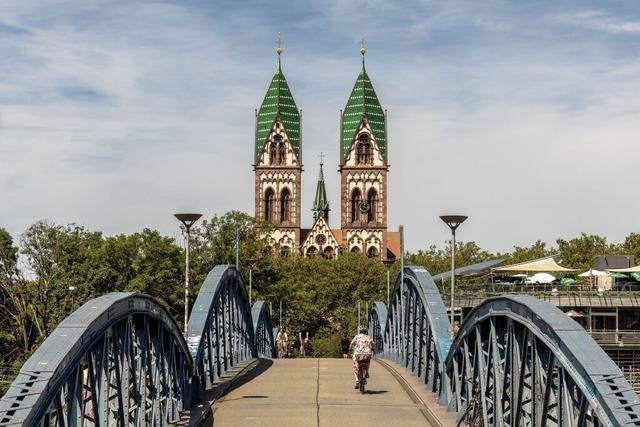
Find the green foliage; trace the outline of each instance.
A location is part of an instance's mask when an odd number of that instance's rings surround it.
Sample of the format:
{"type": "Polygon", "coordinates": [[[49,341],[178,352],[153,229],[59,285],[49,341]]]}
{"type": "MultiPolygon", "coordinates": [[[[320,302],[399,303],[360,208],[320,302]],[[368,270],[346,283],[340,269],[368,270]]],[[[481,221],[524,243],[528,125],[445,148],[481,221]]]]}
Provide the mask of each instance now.
{"type": "MultiPolygon", "coordinates": [[[[434,245],[430,246],[426,251],[420,250],[414,254],[408,254],[405,260],[406,265],[413,264],[423,266],[432,274],[442,273],[451,269],[451,241],[448,241],[444,249],[439,249],[434,245]]],[[[466,242],[456,241],[456,266],[464,266],[481,262],[496,258],[498,256],[480,248],[475,242],[466,242]]]]}
{"type": "Polygon", "coordinates": [[[279,300],[283,301],[283,325],[291,337],[297,337],[300,331],[310,331],[312,355],[341,355],[340,341],[355,334],[357,327],[357,301],[361,302],[361,324],[366,323],[366,305],[376,300],[386,300],[386,267],[378,261],[369,259],[357,254],[342,254],[335,260],[328,260],[319,257],[313,258],[292,257],[275,259],[272,266],[275,281],[269,285],[257,284],[255,288],[255,299],[262,299],[272,302],[274,309],[274,321],[278,323],[278,314],[279,300]]]}
{"type": "Polygon", "coordinates": [[[505,264],[512,264],[524,262],[546,257],[551,255],[555,252],[546,248],[546,243],[538,240],[528,247],[514,246],[514,250],[505,258],[505,264]]]}
{"type": "Polygon", "coordinates": [[[240,243],[239,252],[240,267],[244,274],[248,276],[249,264],[256,265],[257,281],[263,281],[269,278],[262,276],[262,271],[266,269],[270,262],[270,250],[267,246],[265,238],[260,236],[260,229],[266,230],[266,224],[257,224],[254,217],[238,211],[231,211],[221,216],[215,216],[209,220],[203,220],[198,226],[194,226],[191,231],[191,259],[190,263],[191,269],[190,278],[195,285],[196,291],[214,266],[221,264],[235,264],[236,230],[238,230],[240,243]]]}
{"type": "MultiPolygon", "coordinates": [[[[0,358],[6,376],[13,372],[12,363],[19,366],[64,317],[88,299],[113,291],[134,291],[149,294],[160,300],[181,324],[184,307],[184,246],[150,228],[128,235],[105,236],[74,224],[62,225],[41,221],[34,224],[22,234],[19,247],[4,229],[0,229],[0,358]],[[23,272],[18,265],[18,254],[26,268],[23,272]]],[[[338,357],[342,354],[341,344],[355,334],[357,327],[357,302],[361,303],[361,323],[366,323],[366,306],[377,300],[386,302],[387,266],[357,254],[341,254],[337,260],[274,257],[264,237],[270,227],[241,212],[233,211],[200,221],[191,231],[191,261],[190,280],[194,296],[210,270],[217,264],[235,263],[236,229],[240,234],[239,256],[241,270],[247,284],[251,272],[254,302],[261,298],[272,304],[274,323],[279,321],[279,301],[283,302],[283,322],[292,342],[297,340],[299,330],[310,331],[311,356],[338,357]]],[[[570,240],[558,239],[556,248],[538,240],[529,246],[516,246],[509,254],[495,254],[483,249],[475,242],[456,242],[456,265],[463,266],[505,256],[507,263],[516,263],[558,253],[566,266],[588,269],[596,255],[615,254],[635,255],[640,263],[640,233],[630,233],[621,244],[609,244],[604,237],[585,234],[570,240]]],[[[423,266],[434,274],[450,270],[451,245],[449,241],[442,249],[435,246],[406,255],[405,263],[423,266]]],[[[400,267],[397,261],[389,268],[392,288],[400,267]]]]}
{"type": "Polygon", "coordinates": [[[604,255],[617,252],[615,247],[610,247],[607,243],[606,238],[600,236],[581,233],[580,237],[569,240],[558,239],[557,241],[559,254],[562,260],[564,265],[579,269],[586,270],[592,267],[594,258],[599,255],[604,255]]]}

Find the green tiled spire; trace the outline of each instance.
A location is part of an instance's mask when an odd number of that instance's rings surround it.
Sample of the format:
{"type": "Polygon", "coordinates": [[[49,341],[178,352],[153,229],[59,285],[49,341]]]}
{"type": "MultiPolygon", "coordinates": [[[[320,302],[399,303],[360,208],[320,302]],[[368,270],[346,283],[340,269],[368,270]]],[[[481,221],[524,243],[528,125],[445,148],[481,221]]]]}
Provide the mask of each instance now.
{"type": "Polygon", "coordinates": [[[268,141],[269,135],[278,116],[283,123],[284,128],[298,160],[301,162],[299,154],[300,148],[300,115],[286,80],[281,69],[280,57],[281,49],[278,49],[278,68],[273,78],[257,115],[256,122],[256,133],[255,156],[256,160],[262,153],[268,141]]]}
{"type": "Polygon", "coordinates": [[[363,55],[362,62],[362,69],[358,77],[350,96],[342,115],[341,134],[341,160],[343,161],[350,149],[357,130],[363,119],[367,120],[373,132],[374,137],[385,161],[387,156],[385,115],[369,78],[365,69],[364,56],[365,48],[360,50],[363,55]]]}
{"type": "Polygon", "coordinates": [[[315,222],[322,215],[328,224],[329,217],[329,203],[327,197],[324,180],[323,169],[323,163],[321,162],[316,192],[312,211],[314,220],[315,222]]]}

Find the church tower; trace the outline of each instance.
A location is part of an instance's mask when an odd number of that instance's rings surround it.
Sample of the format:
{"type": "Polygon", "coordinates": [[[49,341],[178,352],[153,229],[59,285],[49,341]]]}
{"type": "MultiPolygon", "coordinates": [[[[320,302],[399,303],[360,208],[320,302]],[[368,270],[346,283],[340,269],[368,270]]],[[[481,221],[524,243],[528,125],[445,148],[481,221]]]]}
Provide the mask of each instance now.
{"type": "Polygon", "coordinates": [[[281,60],[282,46],[279,38],[277,52],[278,56],[277,69],[260,108],[256,115],[254,171],[255,175],[255,217],[273,224],[273,230],[269,233],[268,241],[271,246],[278,249],[282,255],[299,253],[300,231],[301,175],[302,171],[301,148],[301,116],[282,71],[281,60]]]}
{"type": "Polygon", "coordinates": [[[362,57],[362,68],[341,117],[340,165],[339,169],[341,176],[341,225],[343,250],[351,252],[362,253],[372,258],[387,259],[387,172],[388,174],[386,115],[380,104],[365,68],[365,43],[363,39],[361,51],[362,57]]]}

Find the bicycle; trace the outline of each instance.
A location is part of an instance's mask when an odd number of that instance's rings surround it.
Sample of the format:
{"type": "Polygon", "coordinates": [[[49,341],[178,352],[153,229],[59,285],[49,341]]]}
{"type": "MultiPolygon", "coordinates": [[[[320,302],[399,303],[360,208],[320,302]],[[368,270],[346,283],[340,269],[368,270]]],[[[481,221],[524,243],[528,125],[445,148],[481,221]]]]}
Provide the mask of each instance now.
{"type": "Polygon", "coordinates": [[[359,390],[361,394],[365,394],[366,378],[367,380],[368,374],[368,360],[357,361],[358,365],[358,380],[359,390]]]}

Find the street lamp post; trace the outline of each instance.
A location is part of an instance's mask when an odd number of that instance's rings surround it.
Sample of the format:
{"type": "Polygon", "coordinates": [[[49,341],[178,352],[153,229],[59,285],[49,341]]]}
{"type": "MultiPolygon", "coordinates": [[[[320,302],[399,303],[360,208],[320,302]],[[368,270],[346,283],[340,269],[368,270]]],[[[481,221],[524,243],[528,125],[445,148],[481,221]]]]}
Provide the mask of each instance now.
{"type": "Polygon", "coordinates": [[[388,259],[388,258],[382,261],[386,265],[387,269],[387,306],[389,305],[390,301],[390,269],[391,265],[396,261],[393,259],[388,259]]]}
{"type": "Polygon", "coordinates": [[[254,264],[257,261],[254,259],[248,259],[245,261],[249,269],[249,303],[250,307],[252,303],[252,268],[254,264]]]}
{"type": "Polygon", "coordinates": [[[240,229],[236,227],[236,232],[235,251],[235,262],[236,270],[240,271],[239,270],[239,247],[240,233],[240,229]]]}
{"type": "Polygon", "coordinates": [[[185,279],[185,296],[184,319],[184,330],[185,338],[187,335],[189,304],[189,266],[190,244],[190,229],[202,215],[197,213],[180,213],[173,215],[185,226],[187,238],[186,245],[186,256],[185,279]]]}
{"type": "Polygon", "coordinates": [[[455,230],[469,217],[462,215],[444,215],[439,218],[448,225],[447,226],[451,229],[452,234],[451,265],[451,292],[450,313],[452,332],[453,333],[454,320],[455,316],[454,311],[454,305],[455,301],[454,298],[455,276],[455,230]]]}

